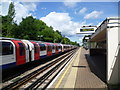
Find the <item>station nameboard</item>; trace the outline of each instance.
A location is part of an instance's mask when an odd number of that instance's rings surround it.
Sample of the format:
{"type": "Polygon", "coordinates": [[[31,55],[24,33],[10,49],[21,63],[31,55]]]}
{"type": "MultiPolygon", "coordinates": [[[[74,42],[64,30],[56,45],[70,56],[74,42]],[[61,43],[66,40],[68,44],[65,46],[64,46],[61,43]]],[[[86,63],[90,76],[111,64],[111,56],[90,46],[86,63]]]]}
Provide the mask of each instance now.
{"type": "Polygon", "coordinates": [[[95,26],[84,26],[79,29],[77,29],[77,33],[75,34],[91,34],[95,33],[95,31],[97,27],[95,26]]]}
{"type": "Polygon", "coordinates": [[[94,31],[94,28],[82,28],[84,29],[80,29],[80,32],[92,31],[94,31]]]}

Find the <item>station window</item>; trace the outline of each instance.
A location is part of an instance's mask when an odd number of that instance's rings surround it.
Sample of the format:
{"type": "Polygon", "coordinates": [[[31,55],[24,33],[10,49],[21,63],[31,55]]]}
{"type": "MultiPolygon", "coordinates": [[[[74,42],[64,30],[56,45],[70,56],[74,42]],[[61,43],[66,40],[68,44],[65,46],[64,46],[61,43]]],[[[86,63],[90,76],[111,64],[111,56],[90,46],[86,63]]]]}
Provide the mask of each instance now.
{"type": "Polygon", "coordinates": [[[40,48],[40,51],[42,51],[46,50],[46,46],[43,44],[39,44],[40,48]]]}
{"type": "Polygon", "coordinates": [[[21,43],[17,43],[19,44],[20,52],[20,56],[26,55],[25,54],[25,48],[23,44],[21,43]]]}
{"type": "Polygon", "coordinates": [[[8,42],[0,42],[0,47],[2,44],[2,52],[0,52],[0,55],[8,55],[13,54],[13,47],[12,43],[8,42]]]}

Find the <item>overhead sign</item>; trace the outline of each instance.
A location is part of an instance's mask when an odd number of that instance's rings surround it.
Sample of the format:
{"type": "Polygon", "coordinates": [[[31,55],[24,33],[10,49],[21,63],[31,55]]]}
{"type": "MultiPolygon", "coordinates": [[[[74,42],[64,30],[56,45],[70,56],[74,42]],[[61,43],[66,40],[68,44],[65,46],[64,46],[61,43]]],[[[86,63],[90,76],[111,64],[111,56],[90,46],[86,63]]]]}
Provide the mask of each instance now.
{"type": "Polygon", "coordinates": [[[94,31],[94,28],[84,28],[80,29],[80,32],[92,31],[94,31]]]}
{"type": "Polygon", "coordinates": [[[79,29],[78,29],[76,34],[90,34],[95,33],[96,27],[83,27],[79,29]]]}
{"type": "Polygon", "coordinates": [[[85,37],[85,39],[89,39],[89,37],[85,37]]]}

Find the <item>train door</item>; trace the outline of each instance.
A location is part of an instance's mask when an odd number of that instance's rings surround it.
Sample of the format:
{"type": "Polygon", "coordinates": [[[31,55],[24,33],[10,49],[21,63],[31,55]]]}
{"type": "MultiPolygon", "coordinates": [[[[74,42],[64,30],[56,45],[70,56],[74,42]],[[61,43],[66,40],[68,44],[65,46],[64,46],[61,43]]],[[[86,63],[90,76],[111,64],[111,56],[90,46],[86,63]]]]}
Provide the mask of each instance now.
{"type": "Polygon", "coordinates": [[[55,46],[56,50],[56,54],[58,54],[58,45],[56,44],[55,46]]]}
{"type": "Polygon", "coordinates": [[[63,44],[59,44],[61,45],[61,51],[64,52],[64,49],[63,44]]]}
{"type": "Polygon", "coordinates": [[[34,57],[34,47],[33,43],[29,42],[31,41],[26,40],[22,40],[22,42],[26,43],[28,45],[29,53],[29,61],[34,61],[35,60],[34,57]]]}
{"type": "Polygon", "coordinates": [[[39,54],[40,56],[40,47],[37,43],[33,42],[32,42],[34,46],[34,58],[35,60],[39,60],[40,59],[39,54]]]}
{"type": "Polygon", "coordinates": [[[23,42],[18,40],[12,40],[14,43],[16,47],[16,64],[18,65],[25,64],[26,63],[26,59],[25,46],[23,42]]]}
{"type": "Polygon", "coordinates": [[[23,42],[25,45],[26,58],[26,62],[29,62],[29,47],[27,43],[23,42]]]}
{"type": "Polygon", "coordinates": [[[52,46],[49,44],[47,44],[47,56],[51,56],[52,54],[52,46]]]}
{"type": "Polygon", "coordinates": [[[0,40],[0,47],[2,51],[1,53],[0,51],[0,59],[1,57],[0,62],[0,68],[4,68],[3,69],[11,67],[16,65],[16,59],[15,50],[15,46],[13,42],[9,40],[0,40]]]}
{"type": "Polygon", "coordinates": [[[57,46],[53,44],[52,45],[52,54],[55,54],[56,52],[55,47],[57,46]]]}
{"type": "Polygon", "coordinates": [[[61,50],[61,45],[59,43],[58,47],[58,51],[60,54],[61,50]]]}

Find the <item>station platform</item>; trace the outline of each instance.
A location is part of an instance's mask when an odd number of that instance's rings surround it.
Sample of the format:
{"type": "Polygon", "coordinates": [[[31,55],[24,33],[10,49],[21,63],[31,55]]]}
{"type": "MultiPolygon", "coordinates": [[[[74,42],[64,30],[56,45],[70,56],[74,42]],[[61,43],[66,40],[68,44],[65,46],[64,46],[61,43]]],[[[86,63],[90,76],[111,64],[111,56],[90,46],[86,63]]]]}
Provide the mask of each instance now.
{"type": "Polygon", "coordinates": [[[88,63],[88,59],[87,61],[86,55],[88,55],[88,50],[85,50],[85,49],[81,47],[80,49],[79,47],[79,49],[71,60],[70,62],[60,73],[53,81],[48,87],[48,88],[63,89],[67,88],[72,89],[88,90],[107,90],[107,86],[105,82],[103,81],[91,71],[90,65],[88,63]]]}

